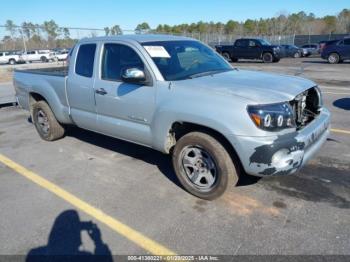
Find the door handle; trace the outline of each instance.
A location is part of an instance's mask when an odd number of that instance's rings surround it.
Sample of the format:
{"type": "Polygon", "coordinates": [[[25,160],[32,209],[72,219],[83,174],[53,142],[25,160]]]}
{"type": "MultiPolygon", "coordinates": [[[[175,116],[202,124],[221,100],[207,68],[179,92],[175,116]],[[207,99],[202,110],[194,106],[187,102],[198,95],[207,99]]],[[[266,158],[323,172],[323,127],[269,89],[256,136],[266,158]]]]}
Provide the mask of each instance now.
{"type": "Polygon", "coordinates": [[[100,88],[100,89],[95,90],[95,93],[102,95],[106,95],[107,93],[107,92],[104,88],[100,88]]]}

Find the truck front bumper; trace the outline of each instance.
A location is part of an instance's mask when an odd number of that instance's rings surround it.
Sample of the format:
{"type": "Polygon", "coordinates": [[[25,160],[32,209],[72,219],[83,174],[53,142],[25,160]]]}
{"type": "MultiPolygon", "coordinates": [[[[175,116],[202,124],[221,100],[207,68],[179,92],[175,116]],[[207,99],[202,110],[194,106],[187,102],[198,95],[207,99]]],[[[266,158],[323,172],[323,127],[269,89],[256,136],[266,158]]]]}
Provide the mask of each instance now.
{"type": "Polygon", "coordinates": [[[286,175],[294,173],[302,167],[319,150],[326,140],[329,134],[330,113],[327,109],[323,108],[318,117],[301,130],[294,132],[281,135],[265,137],[230,136],[228,138],[236,150],[244,169],[248,174],[258,176],[281,175],[286,175]]]}

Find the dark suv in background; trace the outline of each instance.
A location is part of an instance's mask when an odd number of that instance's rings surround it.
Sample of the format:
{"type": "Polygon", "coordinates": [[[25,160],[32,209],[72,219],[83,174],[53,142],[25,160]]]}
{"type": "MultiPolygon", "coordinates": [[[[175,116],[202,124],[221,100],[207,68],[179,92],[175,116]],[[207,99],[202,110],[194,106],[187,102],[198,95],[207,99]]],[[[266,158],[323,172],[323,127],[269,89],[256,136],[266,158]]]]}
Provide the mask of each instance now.
{"type": "Polygon", "coordinates": [[[321,55],[322,58],[328,60],[329,63],[334,64],[340,63],[346,60],[350,59],[350,38],[346,38],[341,40],[335,41],[326,45],[322,50],[321,55]]]}
{"type": "Polygon", "coordinates": [[[280,60],[280,47],[272,45],[264,39],[237,39],[233,45],[219,45],[215,46],[216,51],[220,53],[226,60],[231,60],[232,62],[236,62],[240,59],[252,59],[261,60],[266,63],[277,62],[280,60]]]}

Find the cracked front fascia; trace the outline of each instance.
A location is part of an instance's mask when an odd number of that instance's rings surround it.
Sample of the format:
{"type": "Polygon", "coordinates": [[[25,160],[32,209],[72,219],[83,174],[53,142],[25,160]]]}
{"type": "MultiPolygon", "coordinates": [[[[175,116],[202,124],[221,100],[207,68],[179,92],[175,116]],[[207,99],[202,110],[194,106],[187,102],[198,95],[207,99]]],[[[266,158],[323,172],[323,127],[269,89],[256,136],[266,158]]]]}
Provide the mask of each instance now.
{"type": "Polygon", "coordinates": [[[285,175],[297,170],[302,163],[303,157],[303,150],[305,146],[304,142],[299,142],[296,138],[298,133],[294,132],[292,133],[278,136],[271,144],[264,145],[254,148],[254,153],[250,157],[250,165],[254,165],[257,170],[262,170],[258,172],[258,173],[264,176],[273,175],[285,175]],[[281,149],[287,149],[290,156],[290,159],[287,160],[287,167],[279,168],[272,163],[273,155],[281,149]]]}

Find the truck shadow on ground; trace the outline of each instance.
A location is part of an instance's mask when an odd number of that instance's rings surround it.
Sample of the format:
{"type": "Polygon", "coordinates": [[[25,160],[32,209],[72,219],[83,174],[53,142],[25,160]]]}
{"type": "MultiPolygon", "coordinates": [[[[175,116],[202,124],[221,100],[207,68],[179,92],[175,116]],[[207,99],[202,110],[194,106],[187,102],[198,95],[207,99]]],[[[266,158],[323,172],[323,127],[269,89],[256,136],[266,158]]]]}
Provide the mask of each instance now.
{"type": "Polygon", "coordinates": [[[337,107],[344,110],[350,110],[350,98],[343,98],[336,100],[333,102],[333,106],[337,107]]]}
{"type": "MultiPolygon", "coordinates": [[[[116,152],[120,154],[126,155],[138,160],[141,160],[147,163],[157,166],[160,172],[168,178],[172,182],[176,185],[185,190],[180,183],[175,174],[173,170],[171,158],[170,156],[157,151],[152,149],[118,139],[110,137],[90,131],[86,130],[73,126],[69,126],[66,135],[108,150],[116,152]]],[[[252,185],[258,182],[260,178],[247,175],[248,174],[243,173],[240,177],[237,186],[245,186],[252,185]]]]}
{"type": "Polygon", "coordinates": [[[47,245],[31,249],[27,255],[26,262],[39,261],[99,261],[106,262],[113,261],[110,249],[102,240],[102,236],[100,230],[97,225],[90,221],[81,221],[76,210],[66,210],[57,216],[50,232],[47,245]],[[95,247],[93,252],[81,249],[83,243],[81,234],[84,230],[92,241],[95,247]]]}

